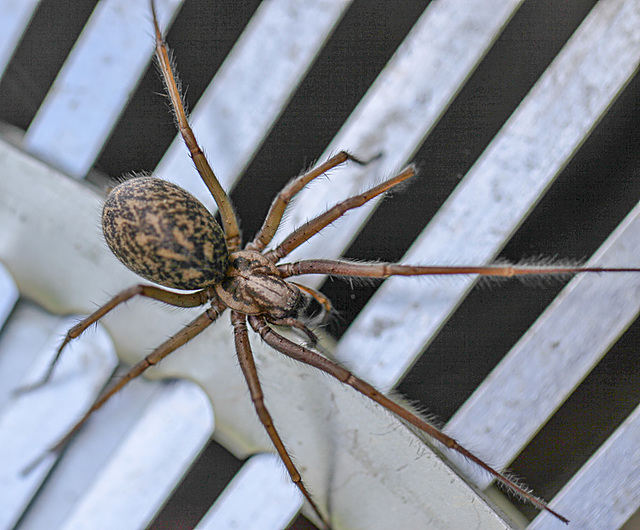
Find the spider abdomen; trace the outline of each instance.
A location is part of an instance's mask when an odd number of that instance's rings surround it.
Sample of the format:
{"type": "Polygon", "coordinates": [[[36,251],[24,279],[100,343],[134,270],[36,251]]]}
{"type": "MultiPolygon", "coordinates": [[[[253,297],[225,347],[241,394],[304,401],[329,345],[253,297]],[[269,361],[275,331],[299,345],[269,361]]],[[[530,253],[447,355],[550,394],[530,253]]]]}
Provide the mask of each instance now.
{"type": "Polygon", "coordinates": [[[220,282],[224,277],[230,262],[223,231],[210,213],[195,197],[176,185],[154,177],[144,176],[130,179],[116,186],[108,196],[103,207],[102,226],[105,239],[112,252],[129,269],[146,279],[166,287],[188,290],[200,289],[220,282]]]}

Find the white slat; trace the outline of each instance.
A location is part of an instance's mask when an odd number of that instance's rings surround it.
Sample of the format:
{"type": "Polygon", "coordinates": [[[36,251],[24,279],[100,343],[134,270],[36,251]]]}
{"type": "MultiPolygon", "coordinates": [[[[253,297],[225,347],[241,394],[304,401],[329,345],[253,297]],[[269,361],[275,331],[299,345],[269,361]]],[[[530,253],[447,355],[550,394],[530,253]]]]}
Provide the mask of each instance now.
{"type": "MultiPolygon", "coordinates": [[[[273,0],[262,3],[231,52],[191,114],[191,122],[201,146],[206,146],[207,156],[224,188],[231,189],[246,167],[289,100],[322,46],[352,0],[327,0],[312,2],[301,0],[273,0]]],[[[173,181],[192,192],[213,212],[218,208],[198,175],[180,137],[176,138],[156,169],[158,175],[173,181]]]]}
{"type": "MultiPolygon", "coordinates": [[[[109,338],[101,328],[99,333],[89,334],[75,342],[70,348],[69,354],[61,360],[56,380],[66,383],[60,386],[53,383],[38,390],[15,397],[6,403],[0,414],[0,460],[3,464],[0,473],[0,528],[11,528],[20,517],[24,509],[37,491],[55,459],[49,457],[25,477],[22,472],[34,459],[45,452],[51,441],[61,437],[73,424],[78,416],[91,405],[96,394],[103,385],[104,364],[113,367],[115,360],[109,338]],[[60,399],[61,393],[66,402],[66,407],[54,406],[60,399]],[[47,407],[43,403],[55,404],[47,407]]],[[[26,379],[13,381],[10,392],[27,383],[36,380],[50,360],[60,335],[73,324],[71,319],[65,319],[55,333],[49,338],[48,347],[42,350],[30,369],[26,379]]],[[[13,353],[20,350],[23,345],[22,341],[17,340],[6,346],[13,353]]],[[[30,326],[28,322],[22,322],[20,326],[30,326]]]]}
{"type": "MultiPolygon", "coordinates": [[[[637,451],[640,446],[640,408],[637,408],[562,490],[554,499],[554,507],[563,513],[572,513],[570,528],[593,530],[605,528],[620,528],[640,507],[640,456],[637,451]]],[[[532,530],[554,530],[568,527],[546,514],[540,514],[528,528],[532,530]]]]}
{"type": "MultiPolygon", "coordinates": [[[[505,527],[483,504],[463,489],[444,490],[440,485],[459,483],[436,461],[432,461],[400,427],[338,386],[278,358],[254,341],[269,405],[321,503],[327,495],[338,528],[345,522],[373,527],[424,527],[447,520],[451,527],[475,527],[482,516],[482,527],[505,527]],[[363,514],[361,496],[366,490],[368,507],[363,514]]],[[[409,159],[522,2],[438,1],[431,5],[326,153],[346,148],[365,158],[383,152],[383,158],[365,168],[367,178],[377,179],[394,171],[409,159]]],[[[466,255],[456,243],[454,261],[488,259],[577,148],[637,66],[637,9],[631,1],[602,0],[566,49],[581,59],[555,64],[546,76],[565,82],[569,99],[587,103],[574,124],[555,86],[548,101],[539,83],[527,100],[542,113],[550,108],[548,123],[524,104],[494,144],[469,175],[509,172],[514,188],[500,188],[504,198],[520,197],[533,182],[516,178],[526,165],[527,178],[542,176],[529,198],[517,207],[507,206],[510,221],[497,220],[499,237],[482,250],[466,255]],[[509,163],[492,166],[487,160],[501,160],[494,151],[507,152],[509,163]],[[586,57],[584,70],[574,69],[586,57]]],[[[178,385],[168,392],[148,393],[140,399],[156,401],[146,412],[144,403],[133,416],[142,422],[112,429],[116,439],[131,431],[133,437],[111,443],[84,483],[74,482],[72,498],[80,500],[77,509],[62,501],[68,478],[85,469],[105,431],[91,432],[103,420],[109,433],[118,414],[117,405],[88,426],[38,497],[45,507],[27,513],[24,528],[61,527],[140,527],[146,524],[210,432],[210,420],[197,408],[162,405],[171,392],[189,394],[190,390],[178,385]],[[178,454],[178,448],[155,446],[152,441],[168,430],[160,411],[180,412],[191,430],[178,436],[195,444],[178,454]],[[124,494],[130,471],[139,464],[136,475],[155,484],[124,494]],[[153,472],[173,464],[177,465],[159,480],[153,472]],[[158,454],[138,461],[151,444],[158,454]],[[149,432],[145,417],[155,421],[157,430],[149,432]]],[[[264,2],[192,115],[196,133],[225,186],[231,186],[259,146],[349,2],[342,0],[315,2],[272,0],[264,2]]],[[[10,186],[0,180],[0,258],[7,261],[21,290],[55,311],[89,312],[89,305],[133,282],[98,245],[86,244],[98,217],[98,199],[90,196],[91,214],[81,193],[28,179],[23,183],[10,186]],[[64,201],[67,193],[77,199],[63,206],[82,227],[57,227],[54,220],[66,218],[47,202],[64,201]],[[32,262],[44,254],[52,259],[44,267],[32,262]],[[40,223],[28,218],[27,211],[38,212],[40,223]],[[15,197],[26,207],[14,212],[15,197]],[[11,238],[22,236],[23,246],[11,238]]],[[[341,353],[374,352],[373,359],[355,359],[356,370],[386,389],[398,380],[465,291],[469,283],[420,284],[420,300],[458,288],[448,307],[431,316],[432,304],[422,304],[421,324],[411,308],[411,333],[404,333],[401,323],[379,341],[370,341],[371,319],[378,315],[395,321],[417,291],[405,277],[401,285],[389,282],[341,342],[341,353]],[[386,363],[390,350],[411,353],[386,363]]],[[[239,454],[272,449],[256,420],[234,360],[226,321],[170,359],[154,374],[192,378],[203,384],[216,409],[217,436],[239,454]]],[[[91,82],[93,92],[111,92],[111,87],[70,61],[64,72],[75,72],[69,85],[64,73],[59,78],[61,97],[50,96],[28,135],[27,145],[40,135],[41,122],[66,128],[38,141],[55,156],[69,159],[53,163],[81,177],[90,168],[147,60],[137,63],[126,80],[119,80],[111,102],[97,103],[95,120],[70,112],[68,95],[91,82]],[[64,144],[68,131],[77,143],[64,144]]],[[[135,302],[106,322],[120,354],[130,363],[189,318],[167,314],[135,302]]],[[[319,182],[298,203],[283,232],[366,185],[364,171],[349,167],[327,183],[319,182]]],[[[237,521],[227,510],[249,513],[248,505],[275,507],[275,501],[247,492],[243,484],[260,485],[265,480],[252,459],[201,527],[237,521]]],[[[339,255],[371,210],[353,212],[332,234],[304,246],[295,257],[339,255]]],[[[101,7],[118,3],[102,0],[93,18],[102,23],[88,26],[73,53],[91,63],[100,52],[119,58],[130,53],[118,48],[116,36],[104,46],[96,36],[111,27],[101,7]]],[[[578,491],[595,506],[597,500],[588,486],[604,457],[597,456],[557,499],[560,512],[574,516],[568,509],[578,491]]],[[[198,186],[197,176],[178,139],[158,168],[160,176],[175,180],[184,175],[198,186]]],[[[470,408],[473,421],[501,414],[495,389],[504,390],[497,377],[482,386],[470,408]]],[[[605,528],[620,524],[638,505],[634,496],[615,514],[615,495],[601,497],[603,509],[593,515],[605,528]]],[[[599,455],[623,455],[634,441],[633,419],[617,433],[599,455]]],[[[447,209],[461,208],[476,226],[473,209],[486,213],[493,209],[482,190],[471,193],[474,203],[459,197],[447,209]]],[[[441,262],[448,254],[436,247],[431,255],[412,249],[405,260],[441,262]]],[[[556,402],[540,400],[540,411],[529,431],[546,418],[556,402]]],[[[517,454],[522,443],[496,439],[503,455],[517,454]]],[[[588,355],[572,354],[586,361],[577,378],[604,352],[604,345],[588,355]]],[[[274,517],[286,524],[296,503],[285,502],[274,517]]],[[[7,167],[23,156],[2,146],[0,156],[7,167]]],[[[528,435],[522,407],[513,419],[525,439],[528,435]]],[[[148,16],[133,29],[149,43],[148,16]]],[[[18,516],[30,492],[12,504],[10,517],[18,516]]],[[[630,488],[630,477],[622,473],[612,490],[630,488]]],[[[0,411],[0,424],[20,412],[20,407],[0,411]]],[[[620,320],[622,329],[637,307],[631,306],[620,320]]],[[[615,297],[615,287],[604,286],[601,292],[615,297]]],[[[284,471],[277,468],[268,476],[282,479],[284,471]]],[[[566,380],[560,395],[576,383],[566,380]]],[[[442,212],[435,221],[450,225],[442,212]]],[[[186,403],[202,400],[196,393],[186,403]]],[[[124,394],[115,404],[128,403],[124,394]]],[[[266,489],[277,498],[278,488],[266,489]]],[[[487,239],[473,234],[470,241],[487,239]]],[[[617,265],[621,255],[609,257],[617,265]]]]}
{"type": "Polygon", "coordinates": [[[235,477],[207,514],[197,526],[198,530],[231,530],[241,528],[251,528],[255,530],[269,530],[287,527],[298,512],[302,503],[302,497],[297,488],[292,488],[290,479],[283,469],[281,460],[276,455],[263,453],[250,458],[239,473],[235,477]]]}
{"type": "MultiPolygon", "coordinates": [[[[23,145],[25,149],[75,178],[83,178],[91,167],[153,55],[154,43],[145,29],[149,24],[149,0],[102,0],[98,4],[25,136],[23,145]]],[[[166,27],[181,5],[182,0],[158,0],[157,4],[159,20],[166,27]]]]}
{"type": "MultiPolygon", "coordinates": [[[[18,304],[15,308],[12,317],[7,321],[3,323],[2,334],[0,334],[0,408],[4,408],[12,398],[12,392],[18,381],[24,380],[25,376],[39,351],[43,349],[55,327],[61,318],[50,315],[27,304],[18,304]],[[22,352],[19,356],[15,353],[18,349],[22,352]]],[[[11,290],[17,291],[14,283],[11,290]]]]}
{"type": "MultiPolygon", "coordinates": [[[[600,3],[517,110],[403,258],[404,263],[445,264],[474,264],[490,262],[577,149],[636,69],[640,60],[639,33],[634,25],[640,15],[637,2],[612,0],[600,3]]],[[[367,308],[345,334],[338,348],[338,356],[366,379],[385,389],[391,388],[413,363],[430,339],[440,328],[474,283],[474,277],[420,284],[416,290],[416,281],[393,277],[380,288],[367,308]],[[382,332],[377,325],[380,320],[388,323],[382,332]]]]}
{"type": "Polygon", "coordinates": [[[11,0],[0,0],[0,79],[21,37],[38,5],[39,0],[23,0],[19,1],[11,0]]]}
{"type": "Polygon", "coordinates": [[[131,429],[126,438],[101,472],[99,478],[90,485],[69,516],[60,527],[70,530],[88,528],[109,530],[124,525],[128,528],[145,528],[153,518],[158,506],[162,505],[207,440],[213,428],[209,401],[196,385],[174,384],[166,387],[154,397],[153,403],[131,429]],[[200,417],[206,428],[199,429],[199,439],[194,439],[193,416],[200,417]],[[131,498],[130,502],[105,502],[105,499],[116,499],[120,497],[131,498]],[[173,475],[169,481],[166,475],[173,475]],[[185,452],[185,443],[189,450],[185,452]]]}
{"type": "Polygon", "coordinates": [[[0,263],[0,329],[1,329],[17,301],[19,293],[16,286],[7,269],[0,263]]]}

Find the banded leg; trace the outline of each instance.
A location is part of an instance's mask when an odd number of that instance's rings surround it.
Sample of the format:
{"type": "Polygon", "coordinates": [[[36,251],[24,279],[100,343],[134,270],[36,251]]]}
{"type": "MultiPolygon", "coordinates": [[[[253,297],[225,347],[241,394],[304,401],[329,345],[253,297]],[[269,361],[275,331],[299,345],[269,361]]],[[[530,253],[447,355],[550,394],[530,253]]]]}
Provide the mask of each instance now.
{"type": "Polygon", "coordinates": [[[55,444],[22,471],[26,475],[48,454],[55,454],[60,452],[90,417],[95,412],[99,409],[114,395],[128,383],[139,376],[146,370],[198,335],[219,318],[226,307],[220,302],[218,302],[188,324],[172,337],[168,339],[142,360],[131,368],[115,385],[97,399],[91,407],[73,427],[55,444]]]}
{"type": "Polygon", "coordinates": [[[554,266],[514,266],[510,265],[482,266],[416,266],[385,263],[359,263],[340,260],[317,259],[315,260],[306,260],[277,266],[283,278],[299,275],[312,274],[323,274],[335,276],[382,278],[394,276],[447,275],[464,275],[475,274],[479,275],[509,278],[521,276],[542,275],[572,275],[581,273],[626,272],[640,272],[640,268],[618,268],[554,266]]]}
{"type": "Polygon", "coordinates": [[[58,348],[43,377],[35,383],[16,389],[16,394],[33,390],[46,384],[50,379],[63,350],[70,341],[78,337],[87,329],[119,305],[137,296],[145,297],[174,306],[186,308],[204,305],[210,297],[206,290],[199,291],[192,293],[176,293],[157,287],[149,285],[137,285],[122,291],[87,317],[71,328],[58,348]]]}
{"type": "Polygon", "coordinates": [[[319,291],[310,287],[304,285],[296,282],[289,282],[297,287],[302,291],[306,293],[316,300],[324,309],[326,314],[331,314],[333,310],[333,306],[330,300],[319,291]]]}
{"type": "Polygon", "coordinates": [[[156,47],[156,54],[167,93],[170,99],[176,122],[181,135],[199,174],[211,193],[220,211],[223,226],[228,247],[230,251],[238,250],[241,244],[239,224],[231,201],[219,182],[200,147],[188,122],[177,75],[166,45],[164,42],[157,18],[154,1],[150,0],[154,27],[156,47]]]}
{"type": "Polygon", "coordinates": [[[306,335],[312,345],[315,346],[318,342],[318,338],[313,331],[312,331],[301,321],[297,319],[293,318],[286,318],[274,319],[268,318],[269,323],[273,324],[277,326],[283,326],[296,329],[300,331],[306,335]]]}
{"type": "Polygon", "coordinates": [[[409,166],[398,175],[359,195],[350,198],[337,204],[322,214],[304,224],[292,232],[279,246],[264,255],[275,263],[284,257],[307,240],[350,210],[361,206],[395,186],[415,175],[415,167],[409,166]]]}
{"type": "Polygon", "coordinates": [[[253,241],[246,245],[245,249],[259,251],[263,249],[270,243],[276,232],[279,226],[286,208],[294,196],[305,187],[308,183],[332,169],[350,160],[364,166],[367,162],[362,161],[345,151],[342,151],[322,164],[290,181],[278,194],[273,202],[261,228],[253,241]]]}
{"type": "Polygon", "coordinates": [[[263,394],[249,342],[246,323],[246,316],[235,311],[230,315],[234,329],[234,339],[240,366],[248,386],[253,403],[260,420],[272,441],[290,476],[292,481],[307,500],[316,514],[328,529],[330,526],[320,511],[303,483],[300,475],[274,425],[272,418],[265,405],[263,394]]]}
{"type": "Polygon", "coordinates": [[[554,511],[545,503],[532,495],[508,478],[491,467],[479,458],[438,429],[418,416],[407,410],[379,392],[373,387],[344,368],[315,352],[297,344],[280,335],[271,328],[262,316],[249,316],[249,321],[252,327],[262,338],[269,345],[291,358],[321,370],[339,381],[348,385],[422,431],[446,447],[456,451],[479,466],[508,488],[540,509],[548,511],[562,521],[568,523],[567,519],[554,511]]]}

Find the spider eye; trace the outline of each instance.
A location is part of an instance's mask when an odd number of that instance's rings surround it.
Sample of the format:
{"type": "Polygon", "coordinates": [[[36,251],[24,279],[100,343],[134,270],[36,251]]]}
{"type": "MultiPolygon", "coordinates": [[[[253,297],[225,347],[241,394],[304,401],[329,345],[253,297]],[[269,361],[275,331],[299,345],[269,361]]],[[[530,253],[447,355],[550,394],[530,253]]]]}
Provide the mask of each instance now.
{"type": "Polygon", "coordinates": [[[167,287],[188,290],[200,289],[220,282],[224,277],[229,266],[229,255],[222,230],[211,214],[195,197],[176,185],[154,177],[138,177],[126,181],[114,188],[105,201],[102,218],[102,226],[105,239],[112,252],[129,269],[146,279],[167,287]]]}

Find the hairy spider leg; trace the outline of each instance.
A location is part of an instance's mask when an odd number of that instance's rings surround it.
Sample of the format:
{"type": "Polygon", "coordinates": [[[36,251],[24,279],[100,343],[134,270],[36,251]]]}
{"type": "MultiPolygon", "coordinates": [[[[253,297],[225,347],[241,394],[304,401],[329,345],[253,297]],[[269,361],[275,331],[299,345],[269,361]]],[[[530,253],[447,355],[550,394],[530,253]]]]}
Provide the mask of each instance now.
{"type": "Polygon", "coordinates": [[[295,282],[289,282],[291,283],[315,299],[324,309],[327,314],[329,314],[333,311],[333,306],[330,300],[324,294],[317,290],[302,284],[295,282]]]}
{"type": "Polygon", "coordinates": [[[348,161],[352,161],[360,165],[365,165],[370,161],[363,161],[357,158],[345,151],[341,151],[323,163],[305,173],[293,179],[277,194],[270,207],[269,211],[261,228],[252,242],[248,243],[245,247],[246,250],[254,250],[258,251],[262,250],[270,243],[276,232],[279,226],[286,208],[294,196],[305,187],[308,183],[332,169],[348,161]]]}
{"type": "Polygon", "coordinates": [[[149,298],[173,306],[185,308],[204,305],[210,298],[207,289],[191,293],[177,293],[153,286],[140,284],[123,290],[87,317],[82,320],[70,329],[59,346],[44,375],[34,383],[23,386],[15,390],[16,394],[31,391],[44,385],[49,381],[64,349],[70,341],[78,337],[87,329],[115,308],[120,305],[137,296],[149,298]]]}
{"type": "Polygon", "coordinates": [[[351,197],[337,204],[325,212],[304,224],[295,230],[279,245],[274,249],[265,253],[266,257],[275,263],[330,224],[350,210],[361,206],[395,186],[415,175],[415,168],[411,165],[393,178],[389,179],[357,196],[351,197]]]}
{"type": "Polygon", "coordinates": [[[288,453],[281,438],[274,425],[272,418],[265,405],[264,398],[247,332],[246,316],[235,311],[230,314],[234,330],[234,337],[238,360],[249,389],[252,401],[258,416],[283,462],[292,481],[310,504],[313,510],[326,527],[331,527],[311,497],[303,482],[300,474],[288,453]]]}
{"type": "Polygon", "coordinates": [[[109,399],[123,388],[128,383],[139,376],[146,370],[198,335],[219,318],[226,308],[222,301],[217,300],[212,303],[210,308],[193,320],[125,373],[123,377],[112,387],[97,399],[84,415],[56,444],[52,446],[23,470],[23,474],[28,474],[34,467],[38,465],[47,454],[59,454],[67,444],[92,415],[106,403],[109,399]]]}
{"type": "Polygon", "coordinates": [[[446,275],[464,275],[475,274],[485,276],[503,277],[508,278],[530,275],[571,275],[585,273],[640,272],[640,268],[573,267],[551,266],[514,266],[510,265],[484,266],[417,266],[388,263],[358,263],[341,260],[313,259],[278,265],[277,266],[282,278],[299,275],[312,274],[324,274],[334,276],[381,278],[393,276],[446,275]]]}
{"type": "Polygon", "coordinates": [[[199,174],[211,193],[219,209],[228,249],[231,252],[239,249],[241,245],[241,236],[238,220],[231,201],[219,182],[200,147],[188,122],[176,72],[167,47],[163,39],[157,18],[154,1],[150,0],[152,14],[155,33],[155,39],[156,55],[160,68],[165,87],[170,100],[177,126],[199,174]]]}
{"type": "Polygon", "coordinates": [[[546,510],[565,523],[569,522],[566,518],[554,511],[544,502],[532,495],[505,476],[501,474],[443,432],[421,418],[399,405],[367,383],[339,365],[315,352],[293,342],[274,331],[263,316],[248,316],[251,327],[262,337],[265,342],[288,357],[318,369],[353,388],[358,392],[369,398],[407,422],[416,427],[445,446],[456,451],[489,473],[497,480],[542,510],[546,510]]]}

